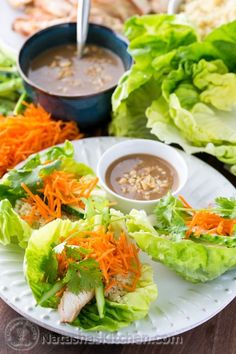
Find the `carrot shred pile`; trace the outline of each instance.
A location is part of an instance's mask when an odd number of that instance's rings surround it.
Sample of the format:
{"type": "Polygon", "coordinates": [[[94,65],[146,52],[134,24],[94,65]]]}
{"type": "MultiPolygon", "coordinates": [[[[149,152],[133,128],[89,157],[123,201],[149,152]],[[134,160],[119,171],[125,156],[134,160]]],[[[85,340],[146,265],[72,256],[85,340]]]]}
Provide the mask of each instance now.
{"type": "MultiPolygon", "coordinates": [[[[94,258],[98,263],[104,279],[105,287],[106,291],[112,288],[113,286],[118,285],[128,291],[134,291],[141,276],[141,265],[138,256],[139,249],[134,244],[129,241],[124,232],[121,234],[119,239],[115,239],[113,232],[104,232],[103,227],[98,231],[89,231],[81,232],[77,235],[67,240],[67,245],[72,245],[79,246],[92,251],[83,259],[94,258]],[[129,279],[127,284],[120,279],[129,279]],[[116,276],[120,276],[117,280],[116,276]]],[[[69,263],[74,261],[66,257],[66,253],[63,251],[62,253],[57,255],[59,273],[63,274],[68,267],[69,263]]]]}
{"type": "Polygon", "coordinates": [[[59,143],[62,143],[66,140],[72,140],[81,138],[82,136],[75,122],[64,122],[60,120],[56,121],[51,118],[50,114],[45,111],[42,107],[31,104],[25,104],[27,107],[23,115],[5,117],[0,115],[0,157],[1,155],[0,164],[0,178],[8,169],[12,168],[20,162],[26,159],[29,155],[59,143]]]}
{"type": "Polygon", "coordinates": [[[194,234],[197,236],[201,235],[203,233],[214,234],[230,236],[233,234],[234,230],[234,225],[236,224],[236,220],[234,219],[227,219],[213,213],[204,211],[199,211],[194,214],[192,218],[188,223],[187,221],[188,229],[187,234],[185,235],[190,236],[192,232],[194,234]]]}
{"type": "MultiPolygon", "coordinates": [[[[206,233],[210,234],[219,235],[231,236],[234,231],[234,227],[236,224],[236,219],[228,219],[220,216],[214,213],[210,211],[199,211],[193,212],[192,217],[185,223],[188,227],[186,234],[187,239],[192,233],[196,236],[200,236],[202,233],[206,233]]],[[[193,210],[190,204],[185,200],[183,196],[179,196],[179,198],[183,204],[185,208],[193,210]]]]}
{"type": "Polygon", "coordinates": [[[72,205],[84,208],[84,205],[80,198],[88,198],[98,182],[98,178],[86,179],[82,177],[78,180],[74,174],[61,171],[55,171],[43,179],[43,188],[38,189],[38,194],[33,194],[29,188],[22,182],[22,187],[28,195],[28,198],[23,199],[32,206],[31,210],[29,214],[22,217],[30,224],[32,224],[40,218],[44,218],[45,222],[49,222],[57,218],[61,218],[62,214],[62,205],[72,205]],[[41,199],[40,194],[44,196],[41,199]]]}

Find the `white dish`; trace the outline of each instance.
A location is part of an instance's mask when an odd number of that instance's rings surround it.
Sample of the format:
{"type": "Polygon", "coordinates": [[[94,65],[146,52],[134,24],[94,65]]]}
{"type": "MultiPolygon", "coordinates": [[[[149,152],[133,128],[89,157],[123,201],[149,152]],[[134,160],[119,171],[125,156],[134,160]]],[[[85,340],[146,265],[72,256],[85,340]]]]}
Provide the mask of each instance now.
{"type": "MultiPolygon", "coordinates": [[[[204,284],[192,284],[184,280],[163,266],[150,260],[146,255],[142,254],[141,257],[153,266],[155,281],[158,285],[159,295],[156,302],[152,304],[149,314],[146,318],[114,333],[104,332],[86,332],[66,324],[60,324],[57,312],[51,309],[46,309],[39,306],[35,307],[35,302],[28,286],[25,281],[23,273],[23,251],[16,247],[6,247],[0,246],[0,265],[1,269],[0,286],[0,296],[6,303],[29,320],[57,333],[89,341],[105,343],[137,343],[164,338],[179,334],[197,326],[214,316],[233,300],[236,294],[236,270],[232,270],[215,280],[204,284]]],[[[236,196],[236,191],[230,182],[214,169],[195,157],[181,153],[188,166],[189,178],[182,192],[188,201],[195,207],[207,205],[217,196],[223,195],[227,197],[236,196]]],[[[88,164],[96,170],[97,163],[102,154],[113,145],[123,140],[116,138],[92,138],[74,142],[77,159],[88,164]]]]}
{"type": "Polygon", "coordinates": [[[126,155],[133,154],[150,154],[158,157],[168,162],[174,168],[177,173],[179,182],[178,183],[178,188],[171,193],[174,195],[180,193],[186,183],[188,175],[188,171],[186,162],[177,149],[175,149],[163,143],[152,140],[142,139],[131,139],[133,140],[124,141],[114,146],[113,146],[104,153],[98,163],[97,172],[101,185],[110,199],[111,200],[117,203],[117,207],[124,212],[129,213],[131,209],[145,210],[148,214],[152,211],[157,201],[158,200],[132,200],[117,194],[108,187],[106,183],[106,172],[109,166],[116,160],[126,155]]]}

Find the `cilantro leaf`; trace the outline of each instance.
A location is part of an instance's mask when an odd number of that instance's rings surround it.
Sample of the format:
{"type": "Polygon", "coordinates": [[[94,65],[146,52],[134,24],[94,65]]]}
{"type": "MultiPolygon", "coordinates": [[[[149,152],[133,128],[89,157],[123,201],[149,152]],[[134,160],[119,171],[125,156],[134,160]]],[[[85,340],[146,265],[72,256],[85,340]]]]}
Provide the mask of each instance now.
{"type": "Polygon", "coordinates": [[[99,266],[98,262],[92,259],[88,259],[83,261],[79,264],[80,266],[79,271],[81,283],[81,288],[85,290],[90,290],[95,288],[101,285],[102,281],[102,274],[99,268],[99,266]]]}
{"type": "Polygon", "coordinates": [[[227,218],[236,218],[236,198],[231,198],[219,197],[215,199],[216,207],[216,212],[220,215],[227,218]]]}
{"type": "Polygon", "coordinates": [[[79,252],[84,255],[87,255],[91,253],[92,251],[92,249],[87,249],[83,247],[79,246],[79,252]]]}
{"type": "Polygon", "coordinates": [[[78,246],[68,245],[66,245],[66,254],[68,258],[72,258],[76,261],[80,261],[82,257],[82,255],[87,255],[92,252],[92,250],[86,249],[82,247],[78,246]]]}
{"type": "Polygon", "coordinates": [[[170,194],[169,194],[163,198],[159,201],[157,203],[156,207],[154,211],[156,218],[156,223],[155,228],[163,232],[164,233],[178,235],[182,238],[185,237],[185,232],[187,229],[186,223],[185,221],[188,215],[185,211],[178,209],[183,209],[184,207],[181,201],[176,198],[170,194]]]}
{"type": "Polygon", "coordinates": [[[77,262],[69,264],[68,270],[63,280],[63,284],[67,284],[68,290],[73,293],[77,294],[82,291],[88,291],[94,289],[102,284],[102,275],[99,266],[98,262],[92,259],[88,259],[75,263],[77,262]]]}
{"type": "Polygon", "coordinates": [[[4,184],[0,184],[0,200],[7,199],[8,199],[13,206],[14,206],[17,200],[22,197],[21,193],[17,193],[9,186],[4,184]]]}
{"type": "Polygon", "coordinates": [[[77,271],[73,269],[70,267],[67,272],[65,278],[64,276],[63,282],[65,285],[66,283],[69,290],[70,291],[76,294],[78,294],[80,291],[80,284],[79,277],[77,271]]]}
{"type": "Polygon", "coordinates": [[[25,196],[25,191],[22,189],[21,184],[24,183],[34,192],[38,189],[39,189],[42,184],[42,178],[43,176],[51,174],[54,170],[58,170],[60,168],[61,162],[60,160],[56,160],[46,165],[40,165],[35,168],[31,169],[25,169],[24,167],[21,169],[16,170],[12,170],[10,171],[7,179],[8,183],[14,192],[18,194],[22,194],[22,196],[25,196]]]}
{"type": "Polygon", "coordinates": [[[80,261],[81,259],[81,254],[78,249],[78,247],[76,247],[66,246],[66,252],[67,258],[72,258],[76,261],[80,261]]]}
{"type": "Polygon", "coordinates": [[[47,151],[41,154],[36,154],[29,158],[23,166],[19,169],[14,169],[9,172],[7,176],[2,185],[8,186],[6,187],[1,187],[0,195],[0,199],[8,198],[11,202],[15,203],[16,200],[25,197],[26,193],[21,186],[22,183],[25,183],[31,190],[34,194],[42,185],[42,178],[51,174],[55,170],[61,169],[65,159],[71,159],[71,161],[75,163],[75,162],[72,158],[74,154],[74,150],[72,142],[66,141],[63,147],[53,147],[47,151]],[[50,163],[44,164],[47,161],[51,161],[50,163]]]}

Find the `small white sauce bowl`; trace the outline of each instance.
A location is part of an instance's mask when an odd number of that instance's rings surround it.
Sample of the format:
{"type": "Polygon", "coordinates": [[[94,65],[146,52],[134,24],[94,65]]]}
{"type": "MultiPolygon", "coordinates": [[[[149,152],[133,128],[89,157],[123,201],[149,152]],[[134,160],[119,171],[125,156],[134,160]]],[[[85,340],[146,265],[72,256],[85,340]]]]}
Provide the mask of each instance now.
{"type": "Polygon", "coordinates": [[[105,191],[109,200],[116,203],[116,207],[127,214],[133,209],[144,210],[148,213],[151,213],[156,204],[159,199],[151,200],[138,200],[126,198],[116,193],[107,186],[106,182],[106,173],[109,166],[118,159],[131,154],[147,154],[156,156],[168,162],[176,170],[178,177],[178,186],[176,190],[172,191],[173,196],[174,195],[178,194],[184,186],[188,177],[188,169],[185,161],[177,149],[171,147],[163,143],[151,140],[141,139],[132,139],[114,145],[103,154],[98,162],[97,173],[99,179],[100,185],[105,191]]]}

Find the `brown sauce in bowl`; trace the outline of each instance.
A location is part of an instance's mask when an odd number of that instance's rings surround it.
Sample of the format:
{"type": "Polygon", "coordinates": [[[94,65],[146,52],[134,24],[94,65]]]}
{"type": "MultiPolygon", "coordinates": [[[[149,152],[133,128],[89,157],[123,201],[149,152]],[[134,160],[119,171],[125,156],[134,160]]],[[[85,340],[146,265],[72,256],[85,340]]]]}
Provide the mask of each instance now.
{"type": "Polygon", "coordinates": [[[105,179],[106,183],[111,190],[120,195],[126,198],[136,200],[153,200],[161,198],[171,190],[173,191],[177,189],[179,181],[177,172],[171,164],[164,160],[156,156],[147,154],[131,154],[122,157],[114,161],[108,168],[106,172],[105,179]]]}
{"type": "Polygon", "coordinates": [[[80,96],[94,94],[106,90],[115,86],[118,82],[125,70],[122,60],[118,56],[108,49],[94,45],[87,45],[84,50],[84,56],[80,59],[78,58],[76,45],[70,44],[69,45],[59,46],[55,47],[44,52],[35,58],[32,62],[28,72],[29,79],[38,86],[52,94],[67,96],[80,96]]]}

